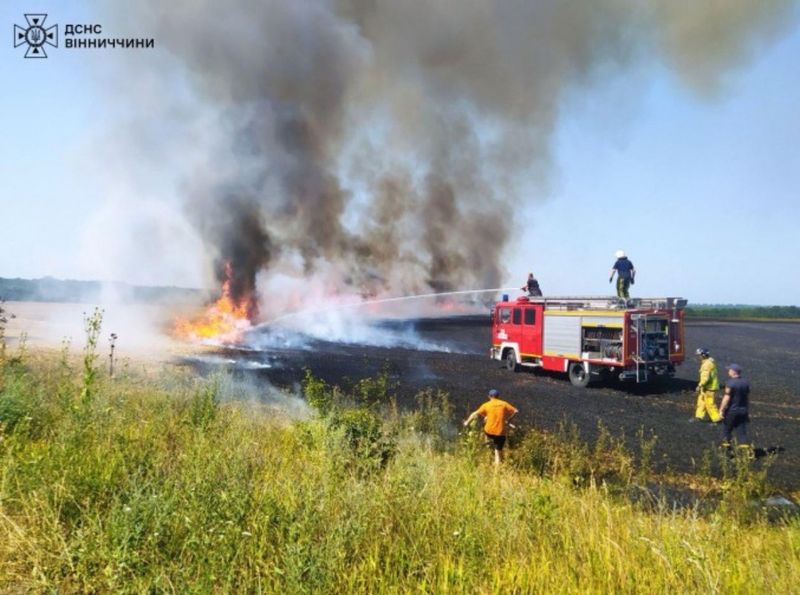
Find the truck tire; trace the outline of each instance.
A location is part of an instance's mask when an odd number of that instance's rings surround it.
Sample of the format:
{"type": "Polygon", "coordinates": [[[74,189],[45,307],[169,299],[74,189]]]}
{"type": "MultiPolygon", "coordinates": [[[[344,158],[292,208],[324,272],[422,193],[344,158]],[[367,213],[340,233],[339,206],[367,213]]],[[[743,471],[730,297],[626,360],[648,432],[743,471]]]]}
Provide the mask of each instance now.
{"type": "Polygon", "coordinates": [[[568,373],[570,382],[575,386],[581,388],[587,387],[590,381],[590,374],[586,371],[582,362],[571,362],[568,373]]]}
{"type": "Polygon", "coordinates": [[[515,372],[519,371],[519,366],[516,359],[516,354],[514,349],[508,349],[505,354],[504,360],[506,368],[510,371],[515,372]]]}

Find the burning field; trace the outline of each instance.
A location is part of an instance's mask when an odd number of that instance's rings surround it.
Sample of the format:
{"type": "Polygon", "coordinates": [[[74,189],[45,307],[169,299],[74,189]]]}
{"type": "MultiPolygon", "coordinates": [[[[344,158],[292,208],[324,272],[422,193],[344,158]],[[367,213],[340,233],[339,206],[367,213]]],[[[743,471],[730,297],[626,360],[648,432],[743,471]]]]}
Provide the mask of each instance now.
{"type": "MultiPolygon", "coordinates": [[[[663,465],[692,471],[713,439],[713,429],[686,426],[691,409],[694,363],[686,363],[675,381],[653,393],[640,387],[608,386],[579,391],[559,377],[504,373],[485,356],[489,346],[484,298],[518,273],[505,270],[509,254],[531,248],[520,232],[540,224],[535,207],[551,193],[556,132],[579,98],[610,80],[634,101],[648,92],[641,71],[661,70],[686,92],[704,100],[725,95],[727,77],[782,31],[791,13],[790,3],[737,0],[722,5],[604,0],[590,3],[440,2],[249,2],[231,6],[219,20],[217,4],[209,0],[164,2],[147,0],[116,16],[137,22],[159,39],[170,56],[161,69],[142,71],[144,97],[128,96],[153,108],[128,133],[137,161],[154,136],[164,140],[163,154],[189,156],[175,169],[180,205],[196,240],[196,261],[206,267],[204,282],[221,288],[217,301],[196,315],[181,313],[169,329],[177,340],[217,351],[210,356],[192,355],[191,365],[203,369],[230,367],[243,375],[285,386],[295,386],[306,368],[332,382],[343,383],[388,369],[405,404],[420,387],[435,386],[448,390],[462,415],[493,385],[522,406],[524,422],[551,428],[566,419],[590,439],[601,423],[632,441],[640,428],[657,435],[663,465]],[[436,298],[408,307],[402,296],[458,293],[472,288],[490,292],[468,304],[436,298]]],[[[792,446],[786,423],[797,415],[793,401],[798,382],[789,357],[793,327],[747,327],[754,337],[772,336],[786,349],[774,359],[738,347],[756,339],[729,340],[743,327],[690,327],[688,347],[718,347],[718,359],[740,359],[775,422],[752,424],[758,441],[792,446]]],[[[792,459],[790,447],[774,471],[789,481],[781,466],[792,459]]],[[[624,103],[619,121],[630,119],[624,103]]]]}
{"type": "MultiPolygon", "coordinates": [[[[652,265],[635,278],[638,290],[669,295],[714,283],[698,275],[712,266],[679,267],[677,222],[709,192],[726,198],[727,171],[750,156],[752,131],[738,134],[741,146],[687,142],[668,116],[655,127],[650,120],[729,97],[730,76],[787,32],[799,14],[790,0],[716,2],[377,0],[142,0],[126,3],[89,2],[75,17],[87,36],[119,28],[121,37],[76,39],[80,47],[138,49],[75,65],[66,79],[89,98],[66,109],[62,135],[76,144],[51,143],[63,180],[71,218],[55,224],[68,230],[83,216],[84,240],[63,242],[62,268],[100,281],[65,281],[71,292],[13,297],[80,303],[1,302],[0,323],[0,592],[792,592],[800,582],[798,506],[784,497],[770,505],[773,487],[797,500],[800,488],[799,323],[689,323],[683,331],[685,300],[635,307],[620,298],[562,298],[548,328],[542,302],[495,309],[493,320],[516,327],[519,337],[555,343],[573,329],[569,348],[529,350],[497,332],[508,365],[560,362],[575,373],[672,371],[672,359],[705,346],[721,364],[736,361],[752,385],[751,439],[778,456],[726,456],[716,425],[688,422],[694,411],[697,363],[689,359],[672,379],[650,385],[610,382],[577,389],[562,374],[509,370],[491,358],[490,306],[532,267],[543,279],[545,295],[606,291],[605,256],[620,237],[652,265]],[[505,462],[490,463],[482,429],[460,423],[493,388],[518,408],[505,462]],[[572,153],[581,175],[559,178],[562,155],[572,153]],[[643,126],[633,127],[638,103],[671,110],[649,112],[643,126]],[[668,160],[650,151],[652,134],[667,140],[668,160]],[[653,131],[624,151],[628,129],[653,131]],[[683,147],[694,147],[684,161],[698,168],[679,173],[683,147]],[[602,306],[577,313],[579,300],[604,301],[602,306]],[[547,212],[543,202],[559,200],[568,210],[547,212]],[[105,204],[95,216],[87,208],[102,197],[105,204]],[[84,69],[101,77],[84,85],[84,69]],[[83,305],[106,300],[106,311],[83,305]],[[68,263],[80,251],[86,263],[68,263]]],[[[22,175],[8,196],[53,195],[22,175]]],[[[54,253],[55,240],[28,253],[30,264],[54,253]]],[[[717,245],[713,235],[697,233],[689,250],[717,245]]],[[[707,112],[683,124],[706,136],[707,112]]],[[[42,206],[30,199],[28,215],[37,224],[42,206]]],[[[36,111],[20,83],[18,105],[36,111]]]]}
{"type": "MultiPolygon", "coordinates": [[[[416,393],[429,387],[448,392],[458,420],[480,404],[491,387],[520,408],[520,432],[530,427],[555,431],[564,424],[575,427],[585,441],[592,442],[604,427],[614,436],[622,436],[631,451],[641,447],[641,437],[656,438],[655,461],[659,469],[687,473],[703,472],[705,458],[719,441],[719,429],[709,424],[691,424],[698,364],[690,356],[671,381],[653,386],[614,382],[581,389],[571,385],[565,375],[525,371],[515,374],[488,358],[491,332],[488,313],[467,314],[463,312],[487,312],[480,304],[481,294],[467,296],[479,301],[425,297],[416,301],[405,298],[314,300],[303,310],[275,315],[269,322],[260,322],[248,300],[235,302],[225,281],[218,298],[206,307],[183,308],[178,313],[152,307],[110,308],[104,328],[119,335],[118,357],[172,362],[205,375],[219,371],[248,387],[245,397],[271,399],[277,389],[297,395],[306,370],[330,384],[348,387],[365,378],[387,374],[401,408],[414,409],[416,393]]],[[[686,352],[701,346],[708,348],[721,366],[732,360],[742,365],[753,387],[751,434],[756,447],[784,447],[768,472],[772,483],[800,490],[800,443],[795,432],[800,413],[800,372],[797,368],[800,325],[791,323],[697,322],[686,324],[686,352]]],[[[65,336],[78,341],[83,334],[80,322],[84,305],[17,303],[6,306],[17,314],[5,332],[12,350],[25,332],[31,345],[57,346],[65,336]]],[[[241,398],[234,389],[229,398],[241,398]]]]}
{"type": "MultiPolygon", "coordinates": [[[[192,355],[191,365],[204,369],[220,366],[283,386],[295,386],[306,368],[337,384],[389,369],[404,403],[420,387],[437,386],[449,391],[462,414],[475,405],[491,385],[521,404],[525,422],[552,428],[565,419],[590,438],[601,423],[632,441],[639,428],[657,435],[663,465],[691,471],[713,440],[713,429],[685,426],[691,410],[694,363],[686,363],[675,381],[652,394],[640,387],[606,386],[579,391],[559,377],[503,374],[485,355],[489,345],[485,303],[514,273],[505,269],[509,253],[530,249],[520,232],[548,222],[536,220],[536,206],[552,193],[555,134],[578,98],[612,80],[631,99],[647,94],[641,73],[655,68],[674,78],[675,84],[702,100],[723,96],[728,75],[779,34],[790,20],[791,3],[736,0],[723,5],[605,0],[581,5],[558,2],[362,2],[247,2],[230,6],[221,20],[217,4],[208,0],[164,3],[148,0],[110,15],[137,22],[158,39],[169,56],[161,68],[142,71],[142,97],[136,87],[125,98],[150,106],[146,118],[127,129],[134,162],[150,152],[152,138],[163,139],[162,154],[187,156],[174,171],[179,207],[195,236],[195,261],[204,267],[204,284],[220,287],[219,298],[202,312],[179,314],[168,329],[175,340],[217,351],[210,356],[192,355]],[[404,296],[459,293],[479,288],[471,303],[439,297],[407,307],[404,296]]],[[[768,360],[762,351],[736,351],[742,343],[725,338],[743,327],[691,327],[688,346],[719,347],[719,359],[741,359],[775,423],[753,423],[758,441],[791,444],[786,421],[796,416],[793,401],[798,382],[789,357],[793,327],[748,327],[755,337],[772,336],[787,350],[768,360]]],[[[791,448],[775,469],[791,459],[791,448]]]]}
{"type": "MultiPolygon", "coordinates": [[[[719,443],[719,428],[710,424],[691,424],[698,364],[689,357],[672,381],[654,386],[614,383],[581,389],[572,386],[564,375],[531,372],[511,373],[487,356],[490,333],[487,315],[387,321],[369,324],[337,335],[335,329],[312,334],[284,328],[258,328],[246,332],[239,347],[218,348],[215,355],[196,356],[179,361],[203,373],[225,369],[238,376],[281,387],[297,388],[307,369],[329,383],[348,386],[363,378],[386,372],[396,385],[400,404],[412,408],[416,392],[431,387],[448,391],[459,419],[483,402],[487,389],[494,388],[521,410],[519,425],[556,431],[562,423],[574,424],[584,439],[593,441],[601,425],[617,436],[624,436],[629,447],[636,451],[640,445],[639,432],[656,438],[655,461],[659,469],[691,474],[702,470],[704,456],[719,443]]],[[[731,360],[741,364],[753,387],[751,432],[754,444],[760,447],[783,446],[785,450],[770,469],[770,480],[791,489],[800,489],[800,445],[795,428],[800,415],[800,373],[795,366],[800,342],[800,325],[788,323],[733,323],[699,322],[687,324],[686,337],[689,353],[699,346],[708,347],[721,365],[731,360]]]]}
{"type": "MultiPolygon", "coordinates": [[[[640,447],[640,433],[656,439],[655,461],[661,469],[690,473],[702,471],[705,456],[718,442],[718,429],[708,424],[687,424],[693,412],[698,363],[689,357],[672,381],[653,386],[619,383],[592,385],[585,390],[572,386],[565,375],[525,371],[515,374],[487,357],[491,334],[488,314],[462,314],[482,310],[475,302],[452,301],[439,304],[430,297],[417,301],[411,310],[428,312],[424,317],[408,317],[407,300],[361,305],[351,299],[338,304],[319,305],[277,317],[269,324],[250,320],[246,303],[234,303],[225,284],[218,299],[204,308],[193,306],[195,315],[146,306],[110,307],[103,328],[118,335],[118,356],[123,359],[159,361],[185,366],[203,375],[221,371],[250,387],[246,398],[267,398],[282,389],[296,395],[307,370],[330,384],[348,387],[365,378],[387,373],[402,408],[414,409],[416,392],[428,388],[446,390],[460,419],[481,403],[488,388],[498,388],[502,395],[521,409],[519,426],[555,431],[563,424],[574,425],[587,442],[597,437],[601,426],[622,437],[633,451],[640,447]]],[[[742,365],[753,387],[751,432],[755,446],[785,448],[769,470],[772,483],[800,489],[800,442],[795,429],[800,416],[800,372],[797,368],[800,325],[791,323],[697,322],[686,325],[686,347],[689,354],[700,345],[709,349],[721,366],[732,360],[742,365]]],[[[16,314],[5,331],[12,351],[24,335],[31,346],[57,347],[64,338],[71,338],[76,347],[84,333],[80,320],[87,307],[77,304],[11,303],[5,307],[16,314]]]]}

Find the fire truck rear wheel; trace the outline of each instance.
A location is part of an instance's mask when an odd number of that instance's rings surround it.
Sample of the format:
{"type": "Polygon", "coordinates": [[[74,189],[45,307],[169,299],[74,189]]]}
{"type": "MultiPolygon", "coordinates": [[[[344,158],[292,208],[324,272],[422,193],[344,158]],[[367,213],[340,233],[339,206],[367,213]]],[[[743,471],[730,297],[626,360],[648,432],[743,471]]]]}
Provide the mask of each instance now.
{"type": "Polygon", "coordinates": [[[576,387],[585,388],[590,383],[590,375],[586,370],[582,362],[574,362],[570,364],[568,375],[571,383],[576,387]]]}
{"type": "Polygon", "coordinates": [[[514,349],[507,349],[504,359],[506,367],[509,371],[518,372],[519,368],[516,358],[516,354],[514,349]]]}

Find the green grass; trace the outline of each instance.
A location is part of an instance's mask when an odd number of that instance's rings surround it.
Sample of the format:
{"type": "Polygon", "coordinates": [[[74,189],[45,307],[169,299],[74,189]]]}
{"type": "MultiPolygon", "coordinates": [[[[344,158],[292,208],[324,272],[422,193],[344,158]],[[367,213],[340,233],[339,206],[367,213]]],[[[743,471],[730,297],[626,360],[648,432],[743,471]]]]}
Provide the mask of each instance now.
{"type": "Polygon", "coordinates": [[[378,593],[387,592],[526,593],[530,592],[791,593],[800,585],[800,526],[795,518],[771,523],[750,502],[765,486],[742,460],[721,481],[721,499],[715,511],[673,510],[665,503],[634,504],[624,494],[652,478],[645,462],[636,460],[607,434],[592,448],[582,444],[569,427],[554,435],[531,430],[515,437],[508,462],[496,473],[476,431],[457,434],[446,395],[432,390],[421,394],[415,412],[399,412],[390,399],[393,388],[384,378],[365,380],[346,391],[307,376],[304,389],[317,408],[304,419],[292,419],[250,400],[223,400],[224,378],[198,379],[176,370],[133,372],[130,365],[112,380],[96,369],[89,353],[76,363],[68,356],[32,354],[2,363],[0,383],[0,592],[127,592],[378,593]]]}

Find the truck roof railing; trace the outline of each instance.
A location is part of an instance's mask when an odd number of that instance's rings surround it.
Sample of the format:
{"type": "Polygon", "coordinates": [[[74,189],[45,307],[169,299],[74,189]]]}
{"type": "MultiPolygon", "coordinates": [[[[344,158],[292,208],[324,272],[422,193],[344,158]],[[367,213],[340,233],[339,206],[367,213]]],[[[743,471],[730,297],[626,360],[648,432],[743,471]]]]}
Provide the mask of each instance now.
{"type": "Polygon", "coordinates": [[[522,296],[516,300],[532,303],[543,304],[545,309],[562,310],[597,309],[684,309],[688,302],[685,298],[678,297],[620,298],[612,296],[544,296],[539,297],[531,296],[522,296]]]}

